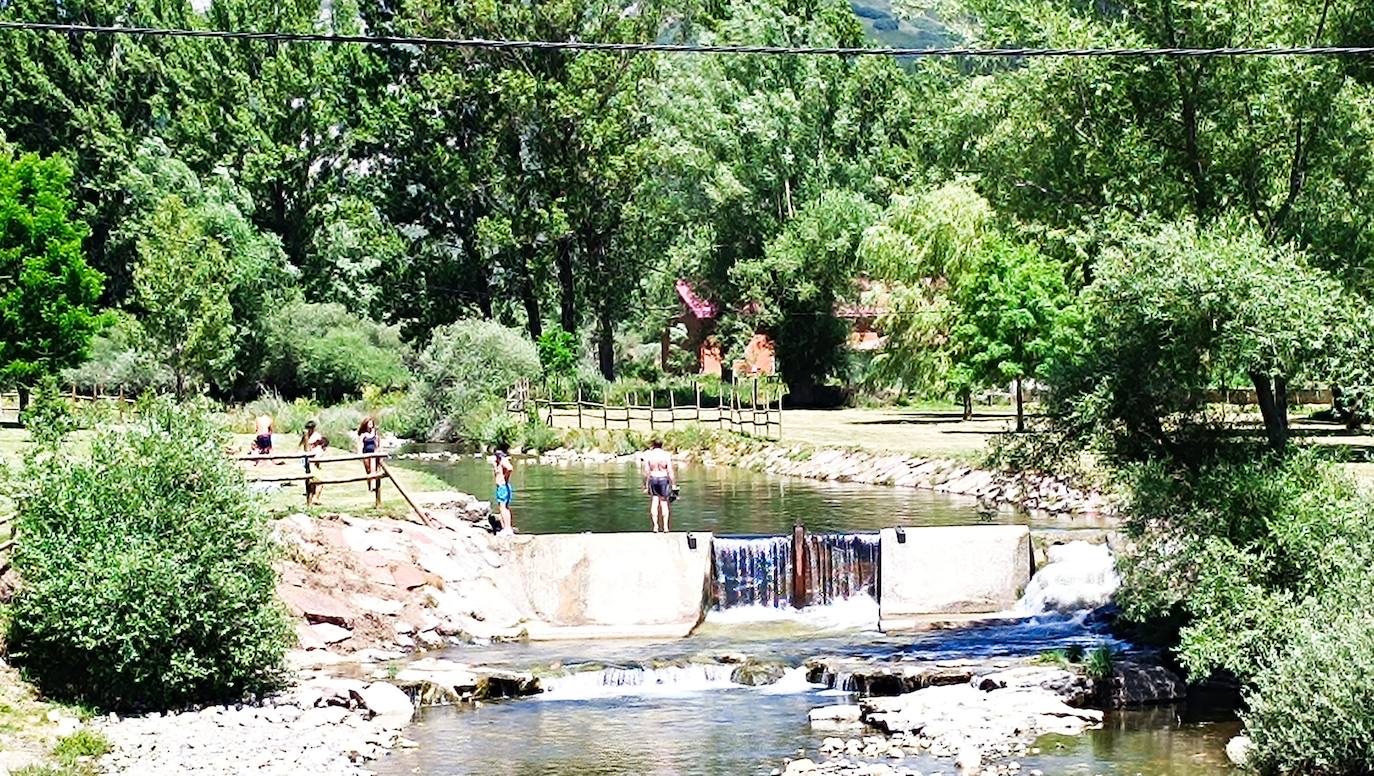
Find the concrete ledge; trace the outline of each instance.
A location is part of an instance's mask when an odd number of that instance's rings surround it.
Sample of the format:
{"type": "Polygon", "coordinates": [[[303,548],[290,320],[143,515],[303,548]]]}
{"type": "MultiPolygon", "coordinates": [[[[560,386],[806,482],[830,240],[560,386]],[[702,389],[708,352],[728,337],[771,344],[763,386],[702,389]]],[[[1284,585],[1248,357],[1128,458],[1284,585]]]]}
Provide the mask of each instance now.
{"type": "Polygon", "coordinates": [[[702,620],[711,567],[711,533],[693,533],[695,547],[689,547],[688,534],[617,533],[596,534],[534,535],[518,539],[514,548],[514,564],[519,571],[520,585],[531,616],[526,627],[531,640],[598,638],[658,638],[687,636],[702,620]]]}
{"type": "Polygon", "coordinates": [[[941,622],[960,622],[1009,609],[1018,600],[1031,576],[1031,551],[1029,530],[1025,525],[904,528],[905,542],[899,542],[896,528],[881,531],[880,602],[880,626],[883,630],[927,626],[941,622]]]}

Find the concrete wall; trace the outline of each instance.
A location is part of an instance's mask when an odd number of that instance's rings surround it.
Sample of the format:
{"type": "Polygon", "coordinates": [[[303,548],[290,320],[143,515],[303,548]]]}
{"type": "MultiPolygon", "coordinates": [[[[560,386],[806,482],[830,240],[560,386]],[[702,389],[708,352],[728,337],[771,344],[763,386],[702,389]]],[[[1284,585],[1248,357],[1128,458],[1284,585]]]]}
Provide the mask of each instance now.
{"type": "Polygon", "coordinates": [[[517,536],[514,541],[512,563],[529,618],[528,631],[530,639],[683,637],[689,634],[702,618],[711,568],[711,533],[694,533],[695,548],[690,547],[687,533],[655,534],[651,533],[583,534],[517,536]]]}
{"type": "Polygon", "coordinates": [[[1026,526],[959,526],[904,528],[905,542],[899,542],[895,528],[881,531],[880,599],[880,627],[884,630],[900,629],[934,621],[965,619],[971,615],[988,614],[1008,609],[1018,600],[1031,576],[1031,548],[1029,530],[1026,526]]]}

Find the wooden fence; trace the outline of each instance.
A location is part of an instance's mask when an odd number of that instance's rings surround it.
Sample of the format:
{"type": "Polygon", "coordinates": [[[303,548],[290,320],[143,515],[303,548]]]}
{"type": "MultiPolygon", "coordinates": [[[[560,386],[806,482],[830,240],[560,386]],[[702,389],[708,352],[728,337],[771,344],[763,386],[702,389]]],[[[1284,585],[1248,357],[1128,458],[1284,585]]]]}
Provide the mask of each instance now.
{"type": "Polygon", "coordinates": [[[415,514],[426,524],[430,524],[430,515],[421,509],[392,474],[384,460],[390,456],[385,453],[367,453],[322,457],[301,452],[294,453],[256,454],[234,456],[240,463],[280,461],[297,461],[301,463],[300,472],[271,472],[260,474],[257,467],[244,466],[245,475],[250,482],[278,483],[285,482],[303,482],[308,505],[316,488],[326,485],[335,485],[368,482],[374,494],[374,504],[379,509],[382,505],[382,481],[389,480],[415,514]],[[356,475],[327,478],[321,476],[321,465],[374,460],[376,464],[371,472],[356,475]]]}
{"type": "MultiPolygon", "coordinates": [[[[127,396],[122,387],[114,394],[104,391],[102,386],[95,386],[90,394],[82,394],[74,384],[68,391],[64,392],[64,396],[74,405],[85,403],[107,402],[115,405],[122,419],[128,407],[137,402],[134,398],[127,396]]],[[[17,392],[0,392],[0,425],[9,426],[20,426],[19,396],[17,392]]]]}
{"type": "Polygon", "coordinates": [[[704,393],[700,384],[694,384],[692,404],[678,404],[676,396],[670,391],[623,394],[619,401],[610,400],[604,392],[597,400],[586,396],[581,388],[577,389],[575,400],[557,400],[543,397],[530,383],[518,384],[508,395],[507,407],[510,412],[524,414],[533,408],[535,415],[551,427],[597,428],[604,429],[669,430],[692,424],[775,439],[781,438],[783,425],[782,392],[778,386],[753,380],[722,385],[723,393],[717,397],[704,393]]]}

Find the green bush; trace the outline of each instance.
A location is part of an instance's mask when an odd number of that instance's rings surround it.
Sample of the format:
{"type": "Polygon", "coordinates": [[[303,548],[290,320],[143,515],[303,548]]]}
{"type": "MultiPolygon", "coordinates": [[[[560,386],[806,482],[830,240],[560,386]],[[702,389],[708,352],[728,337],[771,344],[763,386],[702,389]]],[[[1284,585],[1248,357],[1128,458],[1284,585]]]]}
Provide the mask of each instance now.
{"type": "Polygon", "coordinates": [[[86,392],[98,387],[105,393],[117,393],[121,388],[127,396],[133,398],[147,391],[170,392],[174,387],[173,373],[146,346],[146,335],[140,322],[133,315],[120,311],[111,311],[108,315],[110,324],[92,338],[89,359],[83,365],[62,371],[62,381],[66,384],[74,384],[86,392]]]}
{"type": "Polygon", "coordinates": [[[78,427],[77,417],[68,398],[64,396],[55,378],[49,374],[43,378],[31,393],[28,406],[24,410],[22,420],[34,441],[42,445],[51,445],[59,443],[64,437],[78,427]]]}
{"type": "Polygon", "coordinates": [[[577,342],[575,335],[560,328],[547,331],[540,336],[536,344],[538,357],[545,374],[553,376],[571,375],[576,372],[578,363],[577,342]]]}
{"type": "Polygon", "coordinates": [[[521,440],[520,444],[525,450],[542,452],[558,448],[561,444],[561,437],[556,430],[538,421],[532,421],[525,424],[520,434],[521,440]]]}
{"type": "Polygon", "coordinates": [[[1296,605],[1319,600],[1344,580],[1362,579],[1370,557],[1374,557],[1374,502],[1337,468],[1309,450],[1283,458],[1251,459],[1244,449],[1193,470],[1158,463],[1131,467],[1124,481],[1126,528],[1131,538],[1118,558],[1124,585],[1117,598],[1127,616],[1139,620],[1181,612],[1187,618],[1178,651],[1181,664],[1200,679],[1222,668],[1245,680],[1254,675],[1293,637],[1297,623],[1292,614],[1296,605]]]}
{"type": "Polygon", "coordinates": [[[270,355],[266,368],[266,377],[276,390],[287,396],[307,396],[328,403],[360,395],[366,385],[388,389],[404,387],[409,379],[403,360],[407,351],[401,343],[398,330],[355,317],[339,304],[294,303],[281,308],[269,318],[265,349],[270,355]]]}
{"type": "Polygon", "coordinates": [[[34,456],[5,482],[16,506],[17,530],[24,537],[14,550],[13,565],[22,581],[12,601],[9,656],[48,697],[87,702],[108,709],[170,708],[193,702],[228,700],[277,687],[292,628],[275,596],[274,547],[263,507],[248,498],[243,474],[222,452],[226,437],[202,407],[152,399],[141,406],[138,419],[125,426],[98,429],[85,454],[71,447],[34,456]]]}
{"type": "Polygon", "coordinates": [[[405,412],[408,435],[422,438],[490,442],[496,421],[490,421],[492,404],[501,402],[517,380],[536,378],[541,370],[536,348],[519,332],[489,321],[465,320],[435,329],[429,343],[417,357],[415,378],[405,412]]]}
{"type": "MultiPolygon", "coordinates": [[[[1255,677],[1253,688],[1247,695],[1246,730],[1256,746],[1250,762],[1261,772],[1291,774],[1349,774],[1374,772],[1374,685],[1363,679],[1374,660],[1374,633],[1367,605],[1362,611],[1345,613],[1331,619],[1315,612],[1277,657],[1255,677]]],[[[1336,610],[1342,610],[1353,600],[1368,599],[1369,588],[1356,591],[1358,597],[1337,604],[1336,610]]]]}
{"type": "Polygon", "coordinates": [[[92,758],[101,756],[111,751],[112,746],[107,738],[100,733],[87,729],[82,729],[58,739],[53,749],[53,756],[61,763],[69,766],[75,764],[80,757],[92,758]]]}

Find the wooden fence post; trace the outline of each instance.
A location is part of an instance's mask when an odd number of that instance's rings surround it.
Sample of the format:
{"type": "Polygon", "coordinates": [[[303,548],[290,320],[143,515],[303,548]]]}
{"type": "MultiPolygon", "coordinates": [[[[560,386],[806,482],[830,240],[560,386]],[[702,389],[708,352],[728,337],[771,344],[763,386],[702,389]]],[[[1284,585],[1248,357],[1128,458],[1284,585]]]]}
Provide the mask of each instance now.
{"type": "Polygon", "coordinates": [[[371,460],[374,465],[368,470],[373,474],[378,475],[378,478],[370,482],[369,485],[374,487],[374,504],[375,508],[380,509],[382,505],[382,485],[383,481],[380,474],[382,465],[382,459],[378,457],[371,460]]]}
{"type": "Polygon", "coordinates": [[[656,402],[655,391],[650,388],[649,395],[649,426],[652,433],[655,427],[655,412],[654,410],[656,402]]]}
{"type": "Polygon", "coordinates": [[[808,598],[806,586],[807,581],[805,564],[806,560],[806,544],[804,527],[799,522],[794,525],[792,540],[793,561],[792,576],[792,597],[791,604],[796,609],[801,609],[805,607],[808,598]]]}
{"type": "Polygon", "coordinates": [[[694,380],[695,422],[700,423],[701,419],[701,394],[699,380],[694,380]]]}
{"type": "Polygon", "coordinates": [[[576,399],[577,407],[577,416],[578,428],[579,430],[583,428],[583,417],[582,412],[583,394],[581,385],[579,385],[577,389],[576,399]]]}

